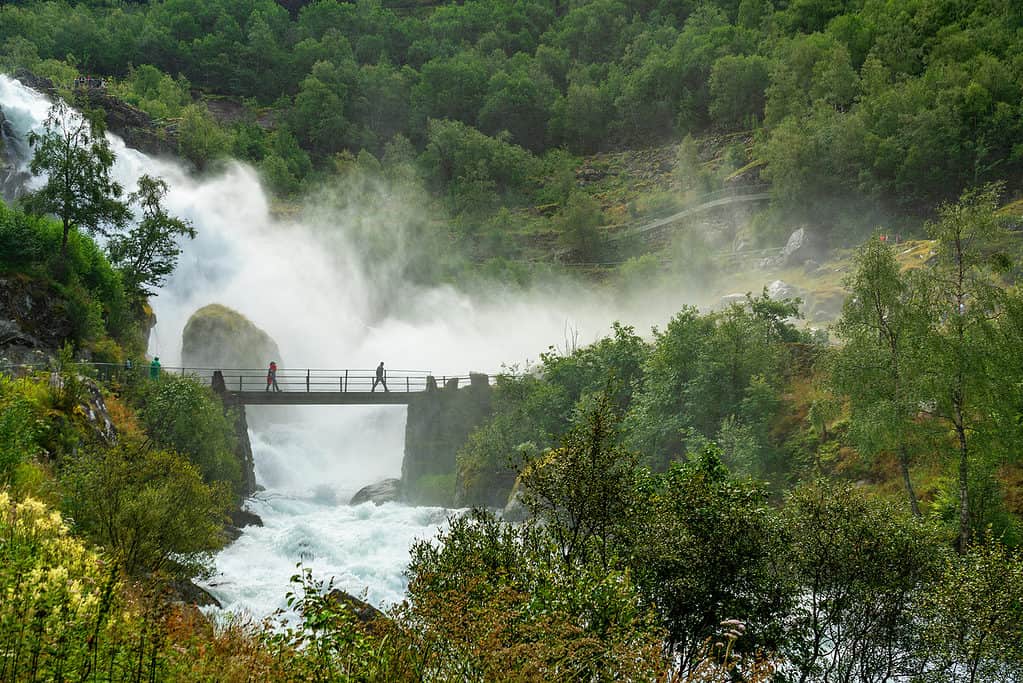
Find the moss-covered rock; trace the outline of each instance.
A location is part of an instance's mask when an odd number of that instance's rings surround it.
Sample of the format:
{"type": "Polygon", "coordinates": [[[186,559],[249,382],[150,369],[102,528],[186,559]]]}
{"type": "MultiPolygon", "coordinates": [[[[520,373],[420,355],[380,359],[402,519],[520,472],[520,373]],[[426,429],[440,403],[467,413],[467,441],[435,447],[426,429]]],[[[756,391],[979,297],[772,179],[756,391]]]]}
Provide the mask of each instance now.
{"type": "Polygon", "coordinates": [[[265,367],[272,359],[281,364],[281,355],[278,345],[269,335],[237,311],[219,304],[210,304],[198,310],[191,316],[184,329],[182,339],[182,364],[186,367],[223,369],[228,368],[256,369],[265,367]]]}

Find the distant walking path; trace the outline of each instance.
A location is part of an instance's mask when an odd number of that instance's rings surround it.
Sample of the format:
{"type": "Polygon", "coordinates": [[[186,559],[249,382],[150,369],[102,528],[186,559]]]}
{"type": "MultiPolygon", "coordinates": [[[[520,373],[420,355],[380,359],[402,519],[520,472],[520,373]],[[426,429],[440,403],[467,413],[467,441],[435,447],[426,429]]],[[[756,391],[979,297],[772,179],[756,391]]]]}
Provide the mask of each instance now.
{"type": "Polygon", "coordinates": [[[688,207],[668,216],[623,231],[608,238],[610,242],[637,236],[669,225],[689,216],[703,212],[714,208],[731,204],[762,201],[768,200],[771,196],[770,192],[762,189],[767,186],[749,186],[751,187],[729,189],[703,195],[693,200],[701,203],[688,207]]]}

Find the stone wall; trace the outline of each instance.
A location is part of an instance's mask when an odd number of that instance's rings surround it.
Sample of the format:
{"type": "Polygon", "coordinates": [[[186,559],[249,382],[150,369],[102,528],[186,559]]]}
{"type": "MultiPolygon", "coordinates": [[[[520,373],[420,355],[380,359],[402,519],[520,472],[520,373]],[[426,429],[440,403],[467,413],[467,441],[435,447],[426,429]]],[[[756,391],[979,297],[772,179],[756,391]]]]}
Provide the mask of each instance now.
{"type": "Polygon", "coordinates": [[[405,447],[402,469],[402,489],[407,502],[415,504],[451,505],[454,501],[454,489],[457,453],[471,432],[491,415],[491,389],[487,375],[473,375],[469,386],[459,387],[458,380],[449,381],[446,386],[425,392],[409,404],[406,424],[405,447]]]}

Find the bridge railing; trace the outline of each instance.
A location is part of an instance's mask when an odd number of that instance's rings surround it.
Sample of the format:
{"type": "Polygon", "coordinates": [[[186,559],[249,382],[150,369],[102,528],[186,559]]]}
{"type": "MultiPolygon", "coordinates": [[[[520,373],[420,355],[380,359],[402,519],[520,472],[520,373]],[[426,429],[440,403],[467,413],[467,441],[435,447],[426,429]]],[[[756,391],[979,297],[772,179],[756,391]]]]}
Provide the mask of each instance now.
{"type": "MultiPolygon", "coordinates": [[[[453,379],[469,381],[469,376],[459,377],[434,376],[428,371],[406,370],[385,370],[383,383],[377,383],[375,369],[278,369],[276,376],[277,390],[288,392],[329,392],[333,393],[366,392],[376,391],[405,392],[416,392],[444,386],[445,382],[453,379]]],[[[225,390],[234,392],[275,391],[272,383],[268,381],[268,369],[226,369],[221,371],[225,390]]],[[[212,382],[212,372],[205,370],[210,380],[212,382]]]]}
{"type": "MultiPolygon", "coordinates": [[[[376,378],[376,369],[303,369],[279,368],[276,375],[278,391],[297,392],[372,392],[376,378]]],[[[403,392],[419,392],[447,387],[452,388],[466,386],[485,377],[487,382],[494,383],[498,375],[475,374],[459,375],[435,375],[429,370],[386,369],[384,375],[384,384],[377,384],[376,391],[403,392]]],[[[268,368],[228,369],[206,367],[160,366],[159,373],[189,376],[213,385],[215,373],[220,372],[224,382],[224,389],[232,392],[274,391],[272,384],[267,383],[268,368]]],[[[76,362],[75,367],[102,380],[151,377],[152,369],[150,363],[120,363],[76,362]]],[[[16,375],[58,368],[50,363],[32,364],[0,364],[0,373],[16,375]]]]}

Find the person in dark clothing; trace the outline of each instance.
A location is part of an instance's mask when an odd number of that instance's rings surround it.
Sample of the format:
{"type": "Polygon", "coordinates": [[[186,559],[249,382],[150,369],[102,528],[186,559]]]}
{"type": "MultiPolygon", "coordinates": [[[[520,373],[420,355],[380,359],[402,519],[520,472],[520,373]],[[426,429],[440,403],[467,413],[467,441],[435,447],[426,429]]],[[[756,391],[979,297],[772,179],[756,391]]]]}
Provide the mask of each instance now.
{"type": "Polygon", "coordinates": [[[386,384],[385,377],[384,363],[381,361],[377,367],[374,381],[370,392],[373,393],[378,383],[383,385],[384,392],[389,392],[386,384]]]}
{"type": "Polygon", "coordinates": [[[265,391],[270,391],[272,385],[274,392],[279,392],[280,390],[276,380],[277,370],[277,366],[275,361],[271,361],[269,367],[267,377],[267,383],[265,391]]]}

